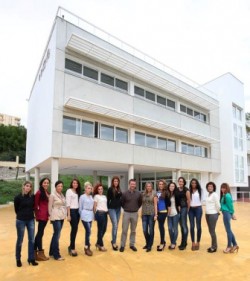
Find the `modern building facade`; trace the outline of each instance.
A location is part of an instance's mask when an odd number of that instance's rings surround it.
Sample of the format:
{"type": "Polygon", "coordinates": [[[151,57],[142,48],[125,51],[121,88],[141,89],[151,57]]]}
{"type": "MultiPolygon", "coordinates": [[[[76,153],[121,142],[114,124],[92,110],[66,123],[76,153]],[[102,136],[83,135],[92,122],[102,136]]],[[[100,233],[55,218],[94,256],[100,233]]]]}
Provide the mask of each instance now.
{"type": "Polygon", "coordinates": [[[6,126],[10,125],[15,126],[19,126],[21,121],[22,120],[18,117],[12,116],[6,114],[0,113],[0,125],[4,125],[6,126]]]}
{"type": "Polygon", "coordinates": [[[52,185],[57,179],[59,174],[78,174],[120,176],[123,188],[127,189],[127,179],[137,177],[138,187],[142,191],[147,180],[153,182],[155,187],[158,179],[176,180],[179,176],[184,176],[188,182],[194,177],[199,179],[204,189],[206,183],[211,180],[219,184],[226,180],[235,191],[238,185],[247,185],[247,167],[243,84],[230,73],[224,75],[202,86],[195,84],[164,65],[64,9],[59,8],[29,99],[26,168],[28,172],[35,171],[37,187],[40,173],[51,173],[52,185]]]}

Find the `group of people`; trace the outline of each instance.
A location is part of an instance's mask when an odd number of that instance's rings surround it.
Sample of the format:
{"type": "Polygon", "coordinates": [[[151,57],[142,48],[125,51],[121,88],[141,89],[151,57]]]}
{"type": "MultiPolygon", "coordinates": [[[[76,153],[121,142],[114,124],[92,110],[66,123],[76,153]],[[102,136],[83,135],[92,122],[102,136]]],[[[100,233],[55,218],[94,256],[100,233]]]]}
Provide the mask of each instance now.
{"type": "Polygon", "coordinates": [[[96,249],[103,252],[107,251],[103,239],[107,228],[108,214],[112,224],[112,235],[111,246],[114,251],[124,252],[126,244],[128,231],[130,226],[129,248],[134,251],[138,251],[135,245],[136,231],[140,207],[141,212],[143,232],[145,239],[144,249],[149,252],[153,249],[155,221],[158,221],[160,241],[156,251],[163,251],[166,245],[165,232],[165,221],[167,221],[170,243],[167,249],[172,250],[176,249],[178,234],[178,225],[180,225],[181,233],[181,242],[178,250],[185,250],[187,246],[188,230],[187,218],[190,222],[190,232],[192,244],[191,251],[199,250],[202,231],[201,222],[203,212],[202,203],[205,199],[206,220],[211,238],[211,246],[206,250],[209,254],[217,251],[216,225],[220,211],[223,215],[223,220],[227,235],[227,248],[222,252],[227,253],[238,252],[239,248],[231,228],[231,219],[235,219],[233,202],[228,183],[221,184],[221,198],[217,195],[215,182],[207,182],[206,189],[209,194],[205,197],[197,179],[191,179],[189,188],[186,187],[186,181],[182,176],[178,180],[178,186],[173,182],[166,184],[165,180],[159,180],[157,192],[154,191],[152,183],[147,182],[143,193],[136,190],[136,179],[130,179],[128,188],[125,192],[121,191],[119,177],[114,176],[106,196],[102,184],[98,183],[93,188],[90,182],[85,182],[83,195],[81,189],[81,185],[78,179],[73,179],[64,197],[63,190],[63,182],[59,180],[55,184],[55,191],[49,194],[50,178],[41,179],[39,189],[34,196],[32,192],[32,182],[26,181],[23,185],[21,193],[15,197],[14,202],[16,217],[17,240],[16,245],[16,265],[21,268],[21,251],[25,228],[26,226],[28,233],[28,263],[34,266],[38,265],[37,261],[45,261],[49,259],[44,253],[43,238],[45,228],[49,219],[54,228],[48,255],[59,261],[65,260],[60,253],[59,243],[61,231],[66,217],[71,226],[70,241],[68,252],[73,258],[78,255],[75,244],[80,219],[85,230],[85,240],[84,251],[87,256],[93,256],[90,242],[92,223],[95,219],[97,223],[97,230],[96,249]],[[123,211],[122,228],[120,248],[117,244],[117,232],[122,207],[123,211]],[[38,223],[37,232],[35,236],[35,225],[34,216],[38,223]]]}

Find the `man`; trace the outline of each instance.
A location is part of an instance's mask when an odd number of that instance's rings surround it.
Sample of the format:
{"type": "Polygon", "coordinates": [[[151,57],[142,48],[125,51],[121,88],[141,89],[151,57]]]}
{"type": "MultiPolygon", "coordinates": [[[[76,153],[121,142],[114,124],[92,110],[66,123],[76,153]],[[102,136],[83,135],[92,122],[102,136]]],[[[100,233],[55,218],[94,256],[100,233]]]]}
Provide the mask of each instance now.
{"type": "Polygon", "coordinates": [[[130,223],[130,247],[133,251],[137,251],[137,248],[135,246],[135,242],[136,230],[138,218],[138,211],[142,204],[142,196],[140,192],[136,190],[136,180],[134,179],[130,179],[129,182],[129,187],[127,191],[123,193],[122,194],[121,200],[123,209],[124,209],[122,225],[122,230],[121,241],[120,252],[123,252],[125,248],[127,237],[128,229],[130,223]]]}

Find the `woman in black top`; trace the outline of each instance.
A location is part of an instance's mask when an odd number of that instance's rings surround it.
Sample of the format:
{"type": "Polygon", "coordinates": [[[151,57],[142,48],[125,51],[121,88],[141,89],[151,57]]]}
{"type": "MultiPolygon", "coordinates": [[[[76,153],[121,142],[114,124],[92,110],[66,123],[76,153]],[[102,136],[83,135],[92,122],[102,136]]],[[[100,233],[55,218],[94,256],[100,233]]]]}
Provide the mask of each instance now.
{"type": "Polygon", "coordinates": [[[22,192],[14,198],[14,205],[16,216],[17,241],[16,244],[16,263],[17,267],[22,267],[21,256],[21,251],[25,228],[26,226],[28,233],[28,263],[35,266],[39,264],[35,261],[34,252],[34,232],[35,228],[34,217],[34,196],[32,193],[32,182],[26,181],[22,187],[22,192]]]}
{"type": "Polygon", "coordinates": [[[118,246],[116,245],[117,233],[118,225],[120,217],[121,209],[121,196],[122,194],[120,188],[120,181],[119,177],[116,176],[112,178],[111,187],[109,187],[107,195],[107,202],[109,215],[112,223],[112,240],[111,242],[113,250],[116,251],[118,250],[118,246]]]}

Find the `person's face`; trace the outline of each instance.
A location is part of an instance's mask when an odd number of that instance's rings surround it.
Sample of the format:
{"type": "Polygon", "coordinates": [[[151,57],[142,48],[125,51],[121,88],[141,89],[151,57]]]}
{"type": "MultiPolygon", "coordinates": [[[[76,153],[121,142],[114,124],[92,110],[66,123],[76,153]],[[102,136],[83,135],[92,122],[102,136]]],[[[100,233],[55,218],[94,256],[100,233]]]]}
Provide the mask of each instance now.
{"type": "Polygon", "coordinates": [[[191,183],[192,190],[193,189],[197,189],[197,185],[196,181],[193,180],[191,183]]]}
{"type": "Polygon", "coordinates": [[[225,187],[221,187],[221,191],[224,195],[226,192],[226,188],[225,187]]]}
{"type": "Polygon", "coordinates": [[[169,187],[169,189],[172,193],[174,191],[175,187],[175,186],[172,182],[169,187]]]}
{"type": "Polygon", "coordinates": [[[210,193],[214,191],[214,188],[212,184],[209,184],[207,188],[208,192],[210,193]]]}
{"type": "Polygon", "coordinates": [[[158,184],[158,186],[159,190],[163,190],[164,186],[164,184],[161,180],[158,184]]]}
{"type": "Polygon", "coordinates": [[[28,194],[31,190],[32,188],[31,184],[27,183],[28,184],[25,184],[23,188],[24,194],[28,194]]]}
{"type": "Polygon", "coordinates": [[[72,184],[72,188],[76,190],[78,187],[78,182],[74,180],[72,184]]]}
{"type": "Polygon", "coordinates": [[[88,196],[89,195],[91,194],[92,190],[92,186],[88,185],[87,187],[86,185],[85,192],[88,196]]]}
{"type": "Polygon", "coordinates": [[[145,188],[147,192],[152,192],[152,185],[148,184],[147,184],[145,188]]]}
{"type": "Polygon", "coordinates": [[[184,182],[182,178],[178,180],[178,183],[180,187],[183,187],[184,186],[184,182]]]}
{"type": "Polygon", "coordinates": [[[97,192],[98,190],[98,194],[102,195],[103,193],[103,187],[101,186],[99,186],[97,192]]]}
{"type": "Polygon", "coordinates": [[[56,191],[59,193],[61,193],[63,189],[63,185],[64,184],[60,183],[56,186],[56,191]]]}
{"type": "Polygon", "coordinates": [[[132,181],[129,183],[129,187],[131,191],[134,191],[136,188],[136,182],[134,181],[132,181]]]}
{"type": "Polygon", "coordinates": [[[116,188],[119,184],[119,183],[118,179],[114,179],[113,183],[116,188]]]}
{"type": "Polygon", "coordinates": [[[48,179],[45,179],[42,184],[42,187],[45,188],[43,189],[47,191],[49,187],[49,185],[50,183],[48,179]]]}

